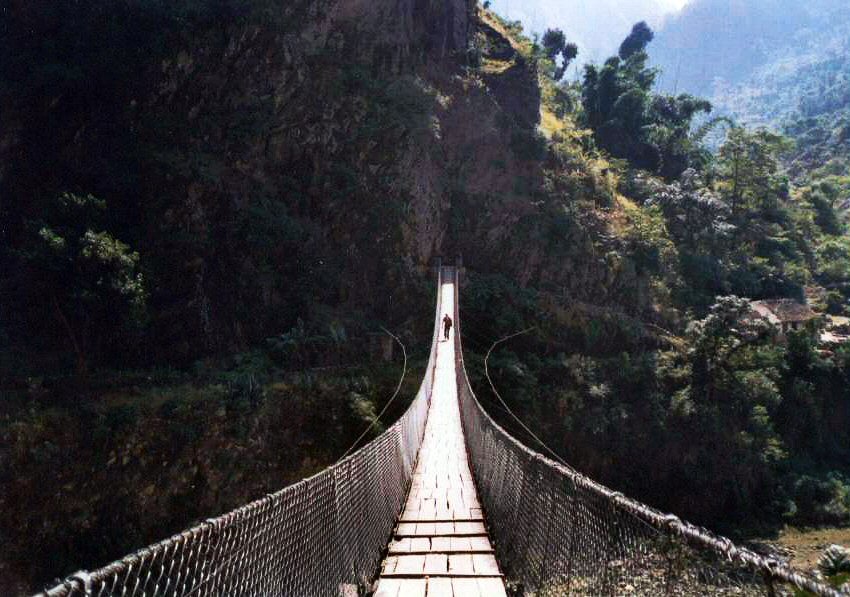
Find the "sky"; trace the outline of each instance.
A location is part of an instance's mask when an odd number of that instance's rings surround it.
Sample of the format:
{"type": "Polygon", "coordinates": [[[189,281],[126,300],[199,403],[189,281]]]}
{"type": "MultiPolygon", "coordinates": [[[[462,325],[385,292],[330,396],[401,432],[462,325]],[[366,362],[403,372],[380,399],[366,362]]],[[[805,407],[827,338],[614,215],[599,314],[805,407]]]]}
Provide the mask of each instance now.
{"type": "Polygon", "coordinates": [[[527,32],[541,33],[548,28],[559,27],[566,33],[568,40],[577,43],[580,49],[579,59],[567,77],[573,78],[577,72],[578,66],[586,62],[600,62],[617,51],[620,43],[628,34],[635,23],[645,19],[655,30],[661,27],[666,17],[680,10],[689,0],[491,0],[491,9],[509,20],[521,20],[527,32]]]}

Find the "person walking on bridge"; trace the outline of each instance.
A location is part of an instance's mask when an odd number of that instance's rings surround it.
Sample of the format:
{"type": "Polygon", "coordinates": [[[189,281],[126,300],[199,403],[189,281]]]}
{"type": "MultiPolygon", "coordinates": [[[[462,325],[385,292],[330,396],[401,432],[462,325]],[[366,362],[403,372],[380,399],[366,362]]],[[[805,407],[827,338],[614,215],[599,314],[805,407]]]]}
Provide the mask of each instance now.
{"type": "Polygon", "coordinates": [[[444,331],[444,336],[445,340],[449,339],[450,330],[453,324],[452,320],[447,313],[445,314],[443,319],[444,331]]]}

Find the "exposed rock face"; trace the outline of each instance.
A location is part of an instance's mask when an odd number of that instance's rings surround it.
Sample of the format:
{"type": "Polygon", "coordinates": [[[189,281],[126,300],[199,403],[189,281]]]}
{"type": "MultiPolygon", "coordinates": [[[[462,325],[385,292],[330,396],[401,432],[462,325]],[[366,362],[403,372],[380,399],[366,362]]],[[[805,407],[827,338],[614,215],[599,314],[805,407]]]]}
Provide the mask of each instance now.
{"type": "Polygon", "coordinates": [[[356,49],[361,57],[371,54],[377,66],[401,71],[423,62],[448,59],[454,54],[466,51],[475,3],[468,0],[400,0],[396,1],[354,0],[341,0],[334,6],[339,19],[338,23],[358,32],[356,49]]]}
{"type": "Polygon", "coordinates": [[[486,41],[487,55],[492,59],[507,62],[511,65],[504,71],[497,73],[484,73],[483,78],[492,92],[497,98],[504,111],[521,127],[533,129],[539,124],[540,118],[539,108],[541,99],[535,66],[528,63],[512,46],[508,40],[489,24],[482,22],[477,26],[486,41]]]}
{"type": "MultiPolygon", "coordinates": [[[[193,154],[203,154],[211,147],[217,175],[214,181],[187,180],[183,197],[179,197],[179,182],[165,212],[164,223],[171,229],[196,236],[217,237],[218,222],[253,209],[258,193],[269,195],[297,217],[311,220],[323,231],[317,251],[329,260],[341,261],[361,278],[350,277],[325,300],[371,303],[390,260],[407,264],[401,269],[412,274],[441,250],[445,233],[441,215],[447,210],[441,172],[428,159],[444,142],[435,128],[411,122],[417,119],[439,126],[435,111],[443,111],[433,79],[451,79],[465,59],[474,4],[466,0],[306,0],[290,7],[282,29],[253,26],[231,32],[223,52],[203,40],[164,63],[155,93],[146,102],[150,112],[166,112],[193,126],[183,141],[193,154]],[[354,192],[336,202],[329,198],[341,191],[335,180],[342,168],[350,174],[354,192]],[[365,194],[374,205],[367,208],[354,194],[365,194]],[[388,115],[375,111],[375,104],[398,115],[388,115]]],[[[260,321],[256,329],[238,323],[242,315],[218,303],[210,288],[218,287],[235,270],[256,278],[257,260],[248,255],[222,267],[222,256],[202,251],[186,262],[173,284],[184,287],[206,345],[213,348],[236,339],[241,345],[257,338],[270,323],[260,321]]],[[[264,310],[273,310],[286,296],[274,287],[264,287],[257,296],[264,310]]],[[[285,249],[270,258],[272,262],[299,260],[298,270],[315,268],[285,249]]]]}
{"type": "MultiPolygon", "coordinates": [[[[107,120],[95,109],[57,131],[56,152],[45,162],[79,169],[62,179],[55,169],[16,165],[21,128],[31,115],[3,112],[0,164],[19,195],[50,197],[71,187],[98,195],[134,222],[130,241],[146,265],[157,314],[149,328],[169,362],[186,362],[214,350],[238,350],[294,325],[296,319],[318,306],[344,306],[366,313],[407,312],[403,297],[416,296],[420,272],[437,255],[463,254],[467,264],[483,271],[498,271],[527,285],[545,279],[547,286],[580,298],[604,301],[616,297],[622,282],[584,228],[566,224],[567,218],[546,200],[546,144],[538,133],[540,93],[534,64],[523,58],[503,34],[483,22],[472,0],[291,0],[267,23],[228,24],[189,36],[133,79],[133,95],[112,108],[107,120]],[[125,160],[131,175],[108,181],[114,158],[106,149],[117,131],[126,132],[137,158],[125,160]],[[486,38],[486,58],[509,65],[503,69],[477,69],[468,65],[470,42],[486,38]]],[[[38,203],[19,199],[23,211],[38,203]]],[[[63,121],[49,113],[44,122],[63,121]]]]}
{"type": "MultiPolygon", "coordinates": [[[[186,139],[200,151],[212,140],[229,151],[214,185],[191,180],[184,199],[177,199],[166,212],[166,222],[199,235],[212,234],[222,211],[251,209],[256,186],[284,189],[297,178],[297,187],[276,196],[300,215],[318,219],[329,236],[324,240],[362,269],[365,255],[374,257],[376,249],[411,273],[438,255],[466,254],[483,267],[496,264],[511,250],[517,273],[526,281],[540,273],[539,257],[523,243],[510,250],[518,222],[535,214],[529,196],[543,185],[540,155],[523,155],[514,144],[535,144],[534,131],[539,119],[540,94],[536,73],[497,31],[487,29],[494,46],[504,46],[517,63],[505,72],[477,78],[463,70],[472,34],[483,24],[476,20],[473,3],[464,0],[340,1],[328,0],[291,8],[290,14],[298,26],[281,32],[254,27],[232,34],[223,57],[202,44],[187,49],[165,64],[158,94],[150,100],[151,110],[180,114],[205,132],[186,139]],[[376,200],[374,218],[386,218],[386,227],[395,226],[386,206],[400,207],[399,238],[385,241],[363,232],[369,209],[327,200],[336,192],[330,172],[342,162],[348,163],[359,189],[376,200]],[[369,113],[375,97],[363,97],[359,83],[350,79],[360,69],[389,93],[388,104],[405,109],[415,103],[425,123],[399,122],[396,130],[384,130],[388,116],[369,113]],[[234,144],[234,134],[223,126],[222,107],[230,119],[243,112],[253,118],[252,132],[234,144]]],[[[214,287],[227,272],[205,266],[211,258],[200,254],[184,272],[193,281],[193,305],[210,305],[204,329],[220,309],[205,288],[214,287]]],[[[370,285],[354,283],[338,290],[340,298],[366,300],[361,293],[370,285]]],[[[281,296],[272,290],[261,293],[264,308],[273,309],[281,296]]],[[[386,264],[372,258],[376,268],[362,274],[371,280],[379,279],[386,264]]]]}

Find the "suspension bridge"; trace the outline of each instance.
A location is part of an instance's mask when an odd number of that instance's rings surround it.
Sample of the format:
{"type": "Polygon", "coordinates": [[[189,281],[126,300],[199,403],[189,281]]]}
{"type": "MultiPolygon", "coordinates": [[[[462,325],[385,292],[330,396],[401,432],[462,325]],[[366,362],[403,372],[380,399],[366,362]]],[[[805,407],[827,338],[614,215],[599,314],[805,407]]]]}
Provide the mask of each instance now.
{"type": "Polygon", "coordinates": [[[842,593],[777,560],[737,546],[731,541],[628,498],[525,446],[505,431],[484,410],[473,393],[464,367],[458,295],[460,271],[452,266],[437,269],[437,295],[433,336],[427,369],[419,391],[404,415],[374,441],[318,474],[93,571],[80,571],[39,595],[49,597],[277,595],[347,597],[471,597],[597,595],[811,595],[839,597],[842,593]],[[455,323],[447,338],[441,334],[441,318],[450,313],[455,323]]]}

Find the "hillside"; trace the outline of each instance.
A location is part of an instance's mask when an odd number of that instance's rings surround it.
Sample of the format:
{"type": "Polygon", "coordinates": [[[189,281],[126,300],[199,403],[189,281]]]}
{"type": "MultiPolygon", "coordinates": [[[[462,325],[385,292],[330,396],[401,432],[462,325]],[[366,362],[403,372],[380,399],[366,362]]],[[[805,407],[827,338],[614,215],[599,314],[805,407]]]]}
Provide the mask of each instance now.
{"type": "Polygon", "coordinates": [[[800,186],[826,184],[840,217],[846,216],[849,187],[847,173],[850,150],[848,143],[848,110],[850,106],[850,48],[847,41],[850,30],[850,17],[842,4],[827,0],[803,3],[762,0],[755,2],[729,2],[725,0],[696,0],[663,26],[653,43],[652,60],[663,71],[659,77],[659,89],[674,89],[704,95],[711,100],[714,115],[726,116],[749,128],[765,128],[785,136],[794,143],[780,156],[788,174],[800,186]]]}
{"type": "MultiPolygon", "coordinates": [[[[591,2],[584,0],[526,0],[522,2],[507,0],[490,0],[490,6],[493,12],[508,20],[521,22],[527,32],[542,35],[547,28],[556,27],[562,29],[569,38],[579,46],[580,52],[579,66],[586,62],[601,62],[617,48],[635,22],[645,20],[653,27],[659,27],[671,12],[675,12],[682,2],[675,0],[598,0],[591,2]]],[[[569,72],[569,79],[580,75],[580,67],[569,72]]]]}
{"type": "Polygon", "coordinates": [[[667,92],[685,91],[708,97],[712,97],[716,84],[733,85],[747,81],[757,69],[779,58],[791,56],[819,46],[824,38],[831,38],[838,29],[847,23],[846,5],[839,0],[818,0],[802,3],[785,0],[691,0],[681,12],[668,19],[659,30],[653,51],[653,62],[665,72],[660,87],[667,92]]]}
{"type": "Polygon", "coordinates": [[[817,46],[783,59],[777,59],[760,68],[744,82],[735,86],[721,86],[716,90],[715,101],[719,109],[752,126],[765,126],[781,132],[795,140],[796,146],[786,159],[790,174],[795,177],[839,175],[845,173],[850,155],[850,118],[850,47],[848,43],[849,24],[832,32],[834,37],[826,37],[818,40],[817,46]]]}
{"type": "Polygon", "coordinates": [[[802,186],[824,180],[837,188],[837,205],[843,206],[847,191],[846,169],[850,149],[847,138],[848,108],[850,104],[850,89],[847,40],[850,29],[850,17],[842,4],[827,0],[803,3],[792,3],[775,0],[736,3],[724,1],[695,0],[660,30],[653,44],[653,61],[663,71],[659,78],[659,88],[668,91],[674,89],[704,95],[712,101],[715,115],[725,115],[750,128],[764,127],[787,136],[795,144],[781,157],[790,175],[802,186]]]}

